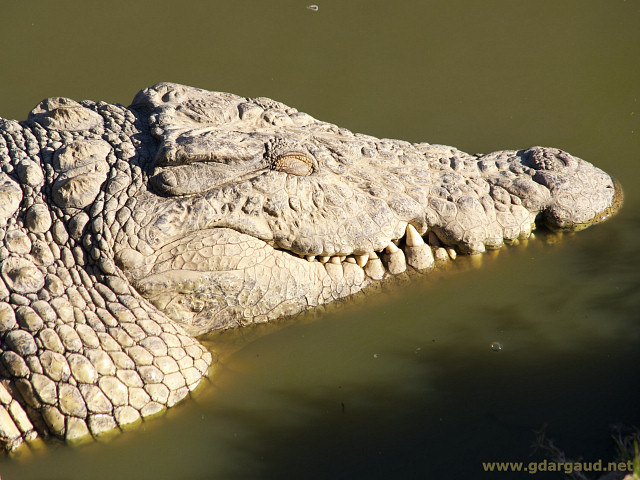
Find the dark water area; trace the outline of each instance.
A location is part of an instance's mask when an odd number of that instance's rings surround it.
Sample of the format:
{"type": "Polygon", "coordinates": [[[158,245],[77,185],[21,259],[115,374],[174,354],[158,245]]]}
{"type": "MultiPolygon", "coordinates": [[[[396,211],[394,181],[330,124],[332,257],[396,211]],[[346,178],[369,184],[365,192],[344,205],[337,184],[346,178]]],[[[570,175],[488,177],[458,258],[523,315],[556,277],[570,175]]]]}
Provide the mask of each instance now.
{"type": "Polygon", "coordinates": [[[23,119],[42,98],[56,95],[128,104],[139,89],[164,80],[249,96],[267,96],[354,131],[378,136],[453,145],[471,153],[542,145],[559,147],[593,163],[618,178],[626,192],[624,209],[611,221],[552,242],[542,234],[525,246],[508,247],[474,265],[423,279],[318,313],[270,325],[224,333],[208,340],[219,359],[209,384],[165,415],[105,442],[78,447],[55,446],[0,460],[1,479],[213,479],[564,478],[561,473],[483,472],[482,462],[541,462],[545,456],[531,453],[537,430],[546,425],[546,434],[570,458],[605,462],[615,456],[611,426],[640,426],[640,200],[637,187],[640,181],[640,2],[615,0],[445,2],[317,1],[317,12],[305,2],[81,2],[4,2],[0,16],[0,117],[23,119]]]}

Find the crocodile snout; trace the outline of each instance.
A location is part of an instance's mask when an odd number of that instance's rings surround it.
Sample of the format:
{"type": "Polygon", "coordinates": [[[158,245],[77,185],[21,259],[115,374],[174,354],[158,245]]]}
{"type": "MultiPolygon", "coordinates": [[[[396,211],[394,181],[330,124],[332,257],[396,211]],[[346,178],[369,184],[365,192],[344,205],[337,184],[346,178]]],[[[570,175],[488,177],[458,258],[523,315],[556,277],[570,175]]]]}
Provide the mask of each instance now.
{"type": "Polygon", "coordinates": [[[558,149],[534,147],[523,153],[523,164],[535,170],[532,179],[550,190],[551,200],[548,206],[542,213],[542,219],[545,225],[554,230],[580,230],[611,217],[621,208],[623,201],[622,186],[608,174],[589,163],[558,149]]]}

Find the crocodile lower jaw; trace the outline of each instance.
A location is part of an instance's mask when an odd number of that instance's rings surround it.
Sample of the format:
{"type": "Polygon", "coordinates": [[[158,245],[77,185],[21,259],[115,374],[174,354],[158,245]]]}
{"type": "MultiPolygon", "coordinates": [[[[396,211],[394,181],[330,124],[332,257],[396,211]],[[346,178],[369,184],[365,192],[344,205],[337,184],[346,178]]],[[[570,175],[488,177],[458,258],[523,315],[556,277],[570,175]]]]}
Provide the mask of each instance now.
{"type": "Polygon", "coordinates": [[[301,255],[277,248],[264,241],[228,228],[217,228],[202,230],[168,244],[147,256],[131,251],[120,252],[121,266],[136,289],[155,306],[195,335],[251,323],[261,323],[286,315],[290,315],[355,293],[371,283],[410,270],[425,271],[456,258],[458,252],[439,238],[433,230],[428,232],[422,237],[412,225],[407,224],[403,238],[391,240],[384,249],[363,254],[335,255],[301,255]]]}

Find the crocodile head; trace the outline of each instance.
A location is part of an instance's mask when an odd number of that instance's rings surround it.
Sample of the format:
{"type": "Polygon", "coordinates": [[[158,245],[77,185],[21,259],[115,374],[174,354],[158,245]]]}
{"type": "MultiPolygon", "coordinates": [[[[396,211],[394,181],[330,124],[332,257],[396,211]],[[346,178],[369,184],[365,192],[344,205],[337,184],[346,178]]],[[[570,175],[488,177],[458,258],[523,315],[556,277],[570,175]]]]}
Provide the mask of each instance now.
{"type": "Polygon", "coordinates": [[[265,98],[250,99],[171,84],[160,84],[139,93],[131,107],[53,97],[36,105],[25,122],[0,119],[0,444],[10,450],[41,435],[51,434],[74,442],[131,425],[177,403],[200,383],[213,358],[192,335],[294,313],[355,293],[370,283],[411,270],[427,270],[462,253],[474,254],[528,237],[538,222],[556,229],[579,229],[611,216],[623,202],[620,188],[604,172],[560,150],[537,147],[473,156],[446,146],[381,139],[351,133],[265,98]]]}
{"type": "Polygon", "coordinates": [[[559,150],[537,147],[524,150],[507,150],[484,155],[470,155],[451,147],[376,138],[351,132],[265,98],[252,99],[165,83],[140,91],[130,108],[147,119],[156,141],[153,166],[141,188],[133,194],[135,227],[128,230],[128,240],[114,245],[116,263],[142,295],[193,334],[276,318],[355,293],[371,282],[411,269],[424,270],[459,253],[478,253],[530,235],[538,220],[555,229],[580,229],[613,214],[621,204],[621,192],[608,175],[588,163],[559,150]]]}

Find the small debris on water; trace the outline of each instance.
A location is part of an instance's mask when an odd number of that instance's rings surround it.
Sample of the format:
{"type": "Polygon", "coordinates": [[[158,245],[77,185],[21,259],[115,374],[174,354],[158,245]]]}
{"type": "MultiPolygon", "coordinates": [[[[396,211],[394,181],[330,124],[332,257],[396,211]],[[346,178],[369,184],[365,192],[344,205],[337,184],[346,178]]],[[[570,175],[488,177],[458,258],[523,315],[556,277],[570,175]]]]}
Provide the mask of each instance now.
{"type": "Polygon", "coordinates": [[[318,5],[312,4],[313,5],[308,5],[306,8],[313,11],[318,11],[319,9],[318,5]]]}
{"type": "Polygon", "coordinates": [[[490,348],[494,351],[501,351],[503,348],[502,344],[499,342],[493,342],[492,344],[491,342],[490,348]]]}
{"type": "Polygon", "coordinates": [[[374,360],[375,358],[376,360],[379,356],[379,354],[375,353],[373,355],[374,360]]]}

